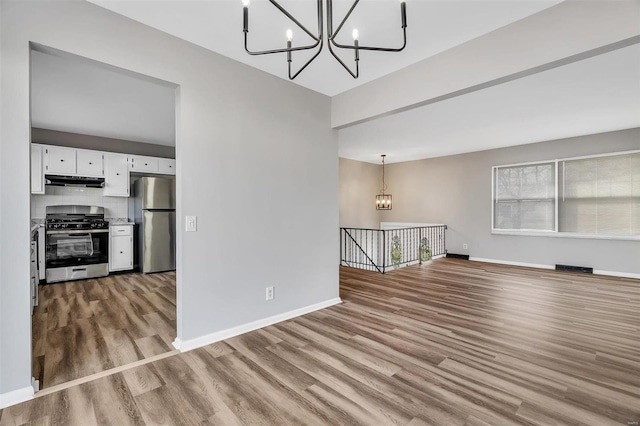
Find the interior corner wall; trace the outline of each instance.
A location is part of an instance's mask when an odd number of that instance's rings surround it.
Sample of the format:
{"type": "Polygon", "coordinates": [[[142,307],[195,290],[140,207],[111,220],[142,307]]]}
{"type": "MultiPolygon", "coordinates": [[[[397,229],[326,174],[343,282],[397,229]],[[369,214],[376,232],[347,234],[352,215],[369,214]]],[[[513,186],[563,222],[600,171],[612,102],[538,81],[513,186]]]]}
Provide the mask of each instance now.
{"type": "Polygon", "coordinates": [[[387,182],[394,199],[393,209],[384,220],[396,222],[431,222],[448,224],[447,247],[449,252],[469,255],[476,258],[550,266],[564,264],[592,267],[596,270],[629,274],[640,274],[640,243],[636,241],[527,236],[499,235],[491,234],[491,174],[492,166],[563,158],[640,149],[640,128],[632,129],[483,151],[423,160],[391,164],[386,167],[387,182]],[[468,243],[468,250],[463,249],[463,243],[468,243]]]}
{"type": "Polygon", "coordinates": [[[46,2],[2,1],[1,12],[2,128],[0,142],[1,261],[0,276],[2,338],[0,350],[0,395],[27,388],[31,383],[29,264],[30,137],[29,98],[29,49],[32,42],[177,84],[177,216],[198,215],[198,231],[186,233],[178,220],[178,336],[182,342],[334,299],[339,297],[338,272],[338,152],[336,132],[330,128],[330,98],[211,52],[84,1],[46,2]],[[275,285],[276,299],[266,302],[264,289],[275,285]]]}
{"type": "MultiPolygon", "coordinates": [[[[0,366],[3,366],[3,344],[2,346],[4,331],[4,324],[1,313],[5,308],[3,302],[4,299],[2,289],[1,280],[0,283],[0,366]]],[[[2,132],[3,108],[3,104],[0,98],[0,168],[3,164],[2,159],[2,145],[3,136],[2,132]]],[[[0,55],[0,95],[4,90],[4,85],[2,67],[3,69],[3,59],[1,54],[0,55]]],[[[2,243],[3,239],[3,231],[0,225],[0,271],[3,270],[2,252],[4,248],[2,243]]],[[[2,223],[2,210],[3,200],[1,196],[0,197],[0,223],[2,223]]],[[[0,28],[0,52],[2,51],[3,44],[2,43],[3,38],[2,35],[1,26],[0,28]]],[[[2,4],[0,1],[0,26],[2,25],[2,4]]],[[[2,184],[2,174],[0,171],[0,193],[1,195],[3,187],[2,184]]]]}
{"type": "Polygon", "coordinates": [[[381,166],[369,163],[340,158],[339,163],[339,198],[340,214],[339,219],[340,227],[366,228],[379,229],[382,213],[375,208],[375,196],[380,192],[381,180],[381,166]]]}

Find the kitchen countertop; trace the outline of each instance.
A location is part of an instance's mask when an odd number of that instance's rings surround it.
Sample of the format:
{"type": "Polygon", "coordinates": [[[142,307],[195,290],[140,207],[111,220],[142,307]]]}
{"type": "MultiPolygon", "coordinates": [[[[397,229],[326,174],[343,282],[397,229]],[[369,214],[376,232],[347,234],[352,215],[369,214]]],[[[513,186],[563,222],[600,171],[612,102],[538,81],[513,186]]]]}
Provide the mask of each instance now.
{"type": "Polygon", "coordinates": [[[44,219],[31,219],[31,228],[30,233],[31,231],[31,237],[33,237],[35,233],[38,229],[39,227],[44,226],[44,219]]]}
{"type": "Polygon", "coordinates": [[[106,220],[108,220],[110,224],[110,226],[117,225],[134,225],[135,223],[130,221],[128,218],[110,218],[106,220]]]}

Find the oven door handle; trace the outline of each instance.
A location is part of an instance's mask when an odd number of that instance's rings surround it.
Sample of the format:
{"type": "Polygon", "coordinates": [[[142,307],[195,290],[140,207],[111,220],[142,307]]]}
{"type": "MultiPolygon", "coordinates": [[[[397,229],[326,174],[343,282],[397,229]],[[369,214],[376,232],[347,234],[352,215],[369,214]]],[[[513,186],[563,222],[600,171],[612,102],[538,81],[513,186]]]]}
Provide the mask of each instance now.
{"type": "Polygon", "coordinates": [[[61,229],[59,230],[48,230],[47,229],[46,234],[81,234],[104,233],[108,233],[110,231],[107,229],[102,229],[80,230],[69,230],[61,229]]]}

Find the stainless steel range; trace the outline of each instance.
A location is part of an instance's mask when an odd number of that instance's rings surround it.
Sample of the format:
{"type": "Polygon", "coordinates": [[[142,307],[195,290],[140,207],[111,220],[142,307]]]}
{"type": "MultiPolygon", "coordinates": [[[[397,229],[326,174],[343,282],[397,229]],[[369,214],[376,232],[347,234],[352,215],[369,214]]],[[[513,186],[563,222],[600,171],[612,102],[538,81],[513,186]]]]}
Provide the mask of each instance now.
{"type": "Polygon", "coordinates": [[[46,279],[47,283],[107,276],[108,274],[108,257],[109,223],[104,218],[104,207],[90,206],[66,205],[68,206],[47,206],[45,226],[46,232],[46,279]]]}

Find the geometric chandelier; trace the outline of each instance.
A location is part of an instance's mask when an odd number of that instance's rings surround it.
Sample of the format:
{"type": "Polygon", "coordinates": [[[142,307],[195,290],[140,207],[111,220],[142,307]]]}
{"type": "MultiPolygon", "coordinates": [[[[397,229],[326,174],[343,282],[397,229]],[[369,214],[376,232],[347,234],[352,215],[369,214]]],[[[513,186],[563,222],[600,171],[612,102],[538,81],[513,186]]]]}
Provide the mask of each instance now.
{"type": "MultiPolygon", "coordinates": [[[[294,79],[319,55],[323,48],[323,11],[322,0],[317,0],[318,29],[317,34],[311,32],[279,4],[274,0],[269,0],[271,4],[314,40],[313,44],[302,46],[292,46],[293,32],[290,28],[286,32],[286,48],[275,49],[262,51],[251,51],[248,47],[249,17],[248,12],[250,0],[243,0],[243,20],[244,46],[247,53],[251,55],[260,55],[280,53],[286,53],[288,65],[288,73],[290,81],[294,79]],[[318,48],[317,52],[296,72],[292,74],[292,53],[296,51],[308,50],[318,48]]],[[[327,14],[327,45],[331,54],[346,70],[354,78],[359,78],[359,52],[363,50],[393,52],[400,52],[406,47],[406,0],[400,0],[401,14],[401,24],[403,32],[403,43],[401,47],[395,48],[368,46],[359,46],[359,34],[357,28],[352,31],[353,45],[344,45],[336,42],[335,39],[360,0],[355,1],[334,32],[333,27],[333,0],[326,0],[327,14]],[[335,48],[354,50],[355,71],[351,70],[336,54],[333,49],[335,48]]]]}
{"type": "Polygon", "coordinates": [[[384,165],[386,155],[382,153],[382,186],[381,193],[376,196],[376,210],[392,210],[392,194],[385,194],[385,190],[388,188],[385,182],[384,165]]]}

